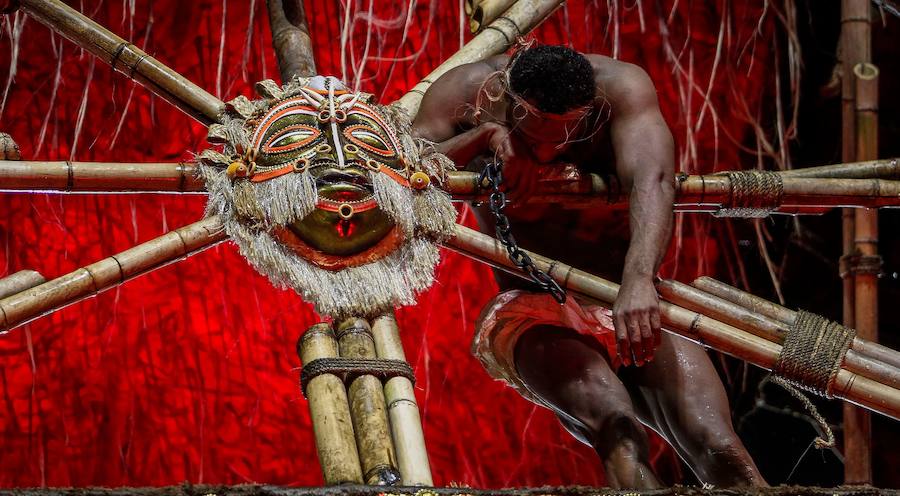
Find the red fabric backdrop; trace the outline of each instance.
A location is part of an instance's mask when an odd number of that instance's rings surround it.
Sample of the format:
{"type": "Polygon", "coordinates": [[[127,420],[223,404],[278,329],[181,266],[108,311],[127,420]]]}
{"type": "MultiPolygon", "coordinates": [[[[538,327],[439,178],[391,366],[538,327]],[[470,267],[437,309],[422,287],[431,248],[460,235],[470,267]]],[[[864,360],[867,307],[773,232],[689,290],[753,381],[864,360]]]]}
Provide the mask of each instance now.
{"type": "MultiPolygon", "coordinates": [[[[291,485],[321,484],[306,403],[299,392],[295,340],[317,317],[294,293],[276,290],[241,259],[232,245],[222,245],[0,336],[0,486],[103,486],[260,482],[291,485]]],[[[776,13],[762,1],[610,2],[571,2],[537,31],[540,42],[569,44],[579,50],[609,54],[643,65],[658,84],[664,112],[678,141],[682,168],[693,171],[736,167],[740,158],[737,144],[754,135],[746,117],[764,114],[773,81],[773,36],[776,13]]],[[[486,268],[446,252],[436,283],[416,307],[399,310],[405,345],[418,377],[418,392],[436,484],[459,482],[479,487],[605,483],[596,454],[569,437],[551,416],[490,379],[468,352],[475,316],[496,289],[486,268]]],[[[204,128],[23,14],[3,18],[0,66],[11,70],[0,114],[0,129],[15,136],[26,159],[121,161],[176,161],[204,148],[204,128]]],[[[251,93],[253,81],[277,77],[264,1],[95,0],[69,3],[133,42],[222,99],[251,93]]],[[[55,277],[200,218],[204,204],[203,196],[0,194],[0,274],[31,268],[55,277]]],[[[388,101],[396,98],[471,37],[461,34],[460,2],[396,2],[315,0],[306,2],[320,73],[341,76],[388,101]]],[[[688,278],[708,269],[716,248],[705,235],[705,219],[679,220],[678,253],[666,271],[688,278]]],[[[671,466],[672,454],[657,447],[654,454],[671,466]]]]}

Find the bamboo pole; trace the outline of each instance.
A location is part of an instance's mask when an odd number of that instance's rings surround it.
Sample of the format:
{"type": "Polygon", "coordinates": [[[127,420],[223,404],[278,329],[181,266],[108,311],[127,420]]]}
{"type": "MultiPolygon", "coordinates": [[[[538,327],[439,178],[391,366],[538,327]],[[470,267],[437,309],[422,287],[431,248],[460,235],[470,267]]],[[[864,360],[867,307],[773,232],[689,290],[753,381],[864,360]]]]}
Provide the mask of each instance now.
{"type": "Polygon", "coordinates": [[[453,55],[447,59],[395,103],[406,110],[410,116],[415,116],[425,92],[435,80],[448,71],[463,64],[475,62],[506,51],[517,38],[528,33],[561,5],[564,0],[518,0],[502,17],[496,20],[453,55]]]}
{"type": "MultiPolygon", "coordinates": [[[[426,450],[422,424],[412,382],[406,377],[399,376],[389,379],[384,386],[384,390],[398,465],[404,486],[433,486],[433,482],[428,455],[426,450]]],[[[373,319],[371,326],[378,358],[385,359],[406,361],[397,323],[392,312],[373,319]]]]}
{"type": "MultiPolygon", "coordinates": [[[[900,205],[900,181],[894,181],[878,179],[848,179],[814,178],[783,176],[783,195],[779,206],[857,206],[874,207],[900,205]]],[[[705,205],[726,206],[733,193],[733,185],[731,179],[726,175],[715,174],[683,177],[676,181],[676,205],[705,205]]]]}
{"type": "Polygon", "coordinates": [[[225,239],[225,234],[218,217],[213,216],[173,231],[75,271],[0,300],[0,334],[42,316],[121,284],[128,280],[203,250],[225,239]]]}
{"type": "MultiPolygon", "coordinates": [[[[333,374],[324,373],[313,378],[308,382],[305,392],[308,400],[316,445],[323,476],[327,485],[349,484],[361,484],[363,480],[353,429],[347,394],[343,381],[333,374]]],[[[303,365],[308,365],[317,359],[332,359],[338,357],[338,347],[331,325],[327,323],[319,323],[309,328],[298,341],[296,349],[303,365]]]]}
{"type": "Polygon", "coordinates": [[[282,81],[284,83],[296,77],[310,77],[316,74],[314,55],[303,0],[267,0],[268,10],[272,35],[273,45],[278,63],[282,81]]]}
{"type": "MultiPolygon", "coordinates": [[[[397,465],[392,442],[383,387],[379,378],[369,374],[354,378],[348,388],[351,417],[364,480],[368,485],[397,485],[401,478],[397,465]]],[[[375,343],[368,321],[360,318],[349,318],[340,323],[337,330],[337,335],[340,357],[347,359],[376,359],[375,343]]]]}
{"type": "Polygon", "coordinates": [[[895,180],[900,179],[900,159],[896,158],[885,159],[857,162],[844,163],[779,171],[782,176],[817,178],[853,179],[886,179],[895,180]]]}
{"type": "Polygon", "coordinates": [[[146,53],[59,0],[17,0],[22,10],[49,28],[111,65],[113,69],[140,83],[154,93],[206,125],[219,121],[225,106],[223,102],[146,53]]]}
{"type": "MultiPolygon", "coordinates": [[[[792,326],[796,318],[796,312],[760,297],[743,291],[709,277],[704,276],[695,280],[691,285],[710,294],[736,304],[765,317],[782,323],[787,327],[792,326]]],[[[900,352],[894,350],[874,342],[868,341],[858,336],[852,341],[850,349],[878,361],[900,368],[900,352]]]]}
{"type": "Polygon", "coordinates": [[[484,27],[495,21],[502,14],[514,4],[516,0],[482,0],[475,6],[470,15],[469,20],[469,28],[472,33],[477,33],[484,27]]]}
{"type": "MultiPolygon", "coordinates": [[[[769,370],[773,367],[781,351],[781,346],[697,312],[691,311],[663,300],[660,304],[660,315],[665,329],[702,344],[769,370]]],[[[835,396],[896,419],[900,418],[900,390],[893,388],[841,368],[838,372],[833,392],[835,396]]],[[[592,299],[611,307],[618,293],[619,285],[564,264],[529,252],[538,269],[546,272],[565,289],[592,299]]],[[[445,246],[466,256],[521,276],[522,272],[510,262],[505,248],[491,236],[457,225],[453,235],[444,242],[445,246]]]]}
{"type": "MultiPolygon", "coordinates": [[[[754,312],[742,306],[694,287],[673,280],[663,280],[656,283],[659,294],[668,301],[690,310],[695,311],[763,338],[771,342],[782,345],[790,326],[762,314],[754,312]]],[[[900,390],[900,368],[871,358],[851,348],[846,354],[843,366],[849,371],[900,390]]]]}
{"type": "Polygon", "coordinates": [[[171,163],[114,163],[59,161],[49,162],[27,161],[0,161],[0,191],[11,192],[17,191],[119,193],[175,192],[182,193],[198,193],[205,192],[205,186],[197,172],[197,165],[189,162],[171,163]]]}
{"type": "Polygon", "coordinates": [[[0,279],[0,299],[3,299],[14,294],[21,292],[46,282],[46,280],[39,272],[31,270],[22,270],[0,279]]]}

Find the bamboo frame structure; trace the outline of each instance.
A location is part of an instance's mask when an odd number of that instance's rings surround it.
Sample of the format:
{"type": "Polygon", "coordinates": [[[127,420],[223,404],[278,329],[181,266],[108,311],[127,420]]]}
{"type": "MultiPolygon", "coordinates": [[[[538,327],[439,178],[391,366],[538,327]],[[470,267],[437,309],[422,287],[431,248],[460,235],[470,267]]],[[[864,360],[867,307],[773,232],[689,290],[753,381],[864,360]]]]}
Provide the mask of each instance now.
{"type": "Polygon", "coordinates": [[[308,24],[306,19],[305,8],[303,0],[267,0],[267,4],[271,28],[273,47],[275,51],[282,82],[286,82],[296,77],[310,77],[316,74],[316,70],[308,24]]]}
{"type": "Polygon", "coordinates": [[[502,17],[496,20],[454,54],[436,68],[395,103],[405,109],[410,116],[415,116],[425,92],[432,83],[449,70],[464,64],[478,61],[503,52],[509,48],[519,36],[524,36],[562,5],[563,0],[518,0],[502,17]]]}
{"type": "Polygon", "coordinates": [[[42,316],[121,284],[128,280],[194,254],[224,240],[226,236],[217,216],[212,216],[176,230],[54,279],[9,296],[0,300],[0,334],[42,316]]]}
{"type": "MultiPolygon", "coordinates": [[[[364,483],[371,485],[396,485],[400,480],[400,474],[397,468],[383,387],[381,381],[373,375],[365,374],[353,379],[347,389],[351,417],[364,483]]],[[[339,324],[336,332],[340,357],[347,359],[376,359],[375,342],[368,322],[361,318],[349,318],[339,324]]]]}
{"type": "Polygon", "coordinates": [[[224,109],[224,103],[187,79],[138,48],[59,0],[17,0],[21,9],[39,22],[93,54],[110,65],[115,70],[138,82],[148,89],[183,111],[206,125],[218,122],[224,109]]]}
{"type": "MultiPolygon", "coordinates": [[[[319,461],[326,484],[333,485],[350,483],[361,484],[363,479],[353,428],[347,394],[343,381],[335,375],[325,373],[312,378],[306,386],[306,390],[319,461]]],[[[306,365],[318,359],[338,358],[338,345],[330,324],[321,322],[309,328],[297,342],[297,351],[302,364],[306,365]]]]}
{"type": "MultiPolygon", "coordinates": [[[[412,382],[406,377],[399,376],[388,379],[384,386],[384,393],[388,411],[395,451],[403,485],[408,486],[434,486],[423,433],[422,424],[412,382]]],[[[371,328],[375,343],[377,358],[406,361],[397,323],[394,314],[386,314],[372,319],[371,328]]]]}
{"type": "MultiPolygon", "coordinates": [[[[660,304],[660,315],[665,329],[724,353],[729,354],[763,368],[771,370],[779,356],[782,346],[697,312],[692,311],[664,300],[660,304]]],[[[900,390],[843,369],[838,372],[833,393],[837,397],[896,419],[900,418],[900,390]]],[[[529,253],[538,269],[546,272],[565,289],[594,300],[606,306],[612,306],[618,293],[619,285],[582,271],[560,262],[529,253]]],[[[505,248],[494,238],[457,224],[453,236],[444,242],[444,246],[472,259],[487,263],[521,277],[523,273],[509,260],[505,248]]]]}

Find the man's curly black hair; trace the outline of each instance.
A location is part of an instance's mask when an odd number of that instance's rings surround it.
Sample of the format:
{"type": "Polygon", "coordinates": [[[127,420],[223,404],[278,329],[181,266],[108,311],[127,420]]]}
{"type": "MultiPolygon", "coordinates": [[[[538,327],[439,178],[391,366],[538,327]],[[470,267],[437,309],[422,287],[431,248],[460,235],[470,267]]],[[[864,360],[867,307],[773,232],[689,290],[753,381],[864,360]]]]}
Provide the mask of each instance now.
{"type": "Polygon", "coordinates": [[[543,45],[525,49],[515,55],[509,75],[510,89],[516,94],[533,102],[540,111],[549,113],[560,114],[585,105],[592,101],[595,95],[595,85],[593,69],[590,63],[581,53],[564,46],[543,45]]]}

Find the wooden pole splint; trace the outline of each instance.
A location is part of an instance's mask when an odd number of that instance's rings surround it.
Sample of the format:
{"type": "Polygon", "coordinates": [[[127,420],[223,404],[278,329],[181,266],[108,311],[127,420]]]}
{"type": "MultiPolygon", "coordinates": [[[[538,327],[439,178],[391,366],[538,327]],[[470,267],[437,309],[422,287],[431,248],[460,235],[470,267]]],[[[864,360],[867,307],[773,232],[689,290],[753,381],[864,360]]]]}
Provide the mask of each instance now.
{"type": "Polygon", "coordinates": [[[111,65],[113,69],[140,83],[148,89],[194,118],[207,125],[218,121],[224,109],[224,103],[187,79],[138,48],[59,0],[17,0],[21,9],[39,22],[111,65]]]}
{"type": "MultiPolygon", "coordinates": [[[[384,386],[384,391],[399,469],[403,486],[434,486],[423,432],[423,428],[412,382],[407,377],[397,376],[389,379],[384,386]]],[[[394,315],[390,313],[379,316],[372,321],[371,326],[378,358],[385,359],[406,361],[397,323],[394,315]]]]}
{"type": "MultiPolygon", "coordinates": [[[[313,378],[307,383],[305,393],[308,400],[318,456],[326,485],[347,484],[359,484],[363,482],[362,472],[354,436],[347,394],[342,380],[333,374],[324,373],[313,378]]],[[[297,351],[302,364],[307,365],[318,359],[338,358],[338,347],[331,325],[327,323],[319,323],[309,328],[297,342],[297,351]]]]}
{"type": "MultiPolygon", "coordinates": [[[[660,314],[665,330],[675,333],[709,347],[769,370],[773,368],[781,352],[781,346],[725,323],[663,300],[660,304],[660,314]]],[[[834,396],[900,420],[900,390],[893,388],[841,368],[837,375],[833,390],[834,396]]],[[[527,251],[538,269],[546,272],[565,289],[592,299],[611,308],[618,293],[619,285],[557,261],[527,251]]],[[[453,235],[444,242],[444,246],[471,258],[487,263],[521,277],[526,277],[508,258],[507,250],[494,238],[457,224],[453,235]]]]}
{"type": "MultiPolygon", "coordinates": [[[[347,389],[350,406],[350,411],[364,482],[370,485],[395,485],[400,482],[401,476],[398,470],[392,442],[383,387],[381,380],[373,375],[361,375],[352,380],[347,389]]],[[[336,331],[340,357],[344,359],[377,359],[375,343],[369,323],[363,318],[349,318],[340,323],[336,331]]]]}
{"type": "Polygon", "coordinates": [[[0,300],[0,333],[6,331],[122,283],[130,279],[207,248],[225,239],[226,235],[218,217],[212,216],[131,248],[107,258],[0,300]]]}

